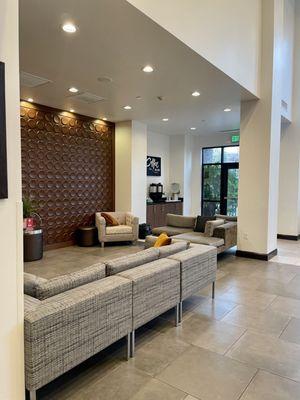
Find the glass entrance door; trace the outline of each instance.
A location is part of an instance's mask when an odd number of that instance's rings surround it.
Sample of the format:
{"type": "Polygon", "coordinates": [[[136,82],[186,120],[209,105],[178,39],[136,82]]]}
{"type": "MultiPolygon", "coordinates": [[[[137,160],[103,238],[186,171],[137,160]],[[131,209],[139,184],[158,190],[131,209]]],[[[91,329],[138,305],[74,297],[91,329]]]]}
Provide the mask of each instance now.
{"type": "Polygon", "coordinates": [[[237,215],[239,170],[239,146],[229,146],[225,147],[207,148],[203,149],[202,158],[202,215],[207,216],[211,216],[219,213],[233,216],[237,215]]]}

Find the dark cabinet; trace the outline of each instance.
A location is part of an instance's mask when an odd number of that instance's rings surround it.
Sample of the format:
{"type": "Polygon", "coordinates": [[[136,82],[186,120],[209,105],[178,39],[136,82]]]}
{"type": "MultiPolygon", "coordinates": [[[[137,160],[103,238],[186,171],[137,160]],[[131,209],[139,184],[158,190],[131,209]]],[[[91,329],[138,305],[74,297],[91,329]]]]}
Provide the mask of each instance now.
{"type": "Polygon", "coordinates": [[[166,215],[169,213],[182,215],[183,213],[183,203],[181,202],[168,202],[164,203],[155,203],[147,204],[147,223],[151,225],[152,229],[153,228],[166,225],[166,215]]]}

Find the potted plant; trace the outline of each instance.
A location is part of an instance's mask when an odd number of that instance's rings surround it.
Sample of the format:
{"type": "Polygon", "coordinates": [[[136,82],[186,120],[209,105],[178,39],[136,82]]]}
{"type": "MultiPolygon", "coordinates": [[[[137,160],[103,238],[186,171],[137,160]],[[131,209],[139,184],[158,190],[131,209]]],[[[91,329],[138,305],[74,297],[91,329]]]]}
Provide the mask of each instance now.
{"type": "Polygon", "coordinates": [[[28,230],[26,229],[30,230],[34,228],[34,217],[37,216],[40,220],[40,216],[36,213],[37,207],[37,205],[28,197],[24,197],[23,200],[23,229],[28,230]]]}

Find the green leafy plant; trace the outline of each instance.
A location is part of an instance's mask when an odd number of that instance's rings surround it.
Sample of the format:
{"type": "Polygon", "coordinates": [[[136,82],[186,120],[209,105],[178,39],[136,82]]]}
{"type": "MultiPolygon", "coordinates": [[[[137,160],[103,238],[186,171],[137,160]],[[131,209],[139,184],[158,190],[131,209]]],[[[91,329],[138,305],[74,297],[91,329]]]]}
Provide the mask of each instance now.
{"type": "Polygon", "coordinates": [[[29,218],[33,216],[33,214],[35,214],[37,209],[37,205],[28,197],[24,197],[26,198],[23,198],[23,218],[29,218]]]}

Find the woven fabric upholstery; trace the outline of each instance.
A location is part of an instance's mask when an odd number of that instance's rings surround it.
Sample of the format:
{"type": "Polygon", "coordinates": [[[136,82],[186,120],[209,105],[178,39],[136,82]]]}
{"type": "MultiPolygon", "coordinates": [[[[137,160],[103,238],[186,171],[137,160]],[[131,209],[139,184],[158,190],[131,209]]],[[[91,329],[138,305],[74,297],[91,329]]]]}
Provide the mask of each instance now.
{"type": "Polygon", "coordinates": [[[159,258],[162,258],[167,257],[173,254],[175,254],[181,251],[187,250],[189,244],[186,242],[184,241],[180,241],[182,242],[177,242],[169,245],[160,247],[159,250],[159,258]]]}
{"type": "Polygon", "coordinates": [[[40,305],[41,301],[33,297],[26,294],[24,294],[24,312],[25,314],[33,310],[40,305]]]}
{"type": "Polygon", "coordinates": [[[169,257],[169,259],[175,260],[180,262],[181,274],[181,301],[196,293],[210,283],[216,280],[217,264],[217,251],[215,247],[203,245],[198,245],[198,246],[176,254],[169,257]]]}
{"type": "Polygon", "coordinates": [[[174,214],[167,214],[166,220],[168,226],[183,228],[185,228],[194,229],[195,223],[196,218],[191,216],[185,216],[174,214]]]}
{"type": "Polygon", "coordinates": [[[123,225],[120,225],[116,226],[107,226],[106,229],[106,233],[107,235],[124,234],[132,234],[133,231],[131,226],[123,225]]]}
{"type": "Polygon", "coordinates": [[[205,225],[204,236],[207,237],[212,237],[214,233],[214,229],[219,226],[224,224],[225,220],[219,219],[211,221],[207,221],[205,225]]]}
{"type": "Polygon", "coordinates": [[[156,236],[158,236],[162,233],[167,233],[168,236],[173,236],[188,232],[192,232],[194,230],[190,228],[184,228],[169,226],[163,226],[161,227],[157,227],[152,229],[152,234],[156,236]]]}
{"type": "Polygon", "coordinates": [[[178,304],[180,300],[180,262],[165,258],[123,272],[118,275],[128,279],[133,282],[133,329],[136,329],[166,311],[178,304]]]}
{"type": "Polygon", "coordinates": [[[224,241],[225,248],[229,248],[237,245],[237,223],[235,222],[228,222],[214,229],[214,236],[220,238],[222,238],[224,241]]]}
{"type": "Polygon", "coordinates": [[[34,297],[36,297],[36,289],[38,285],[43,284],[47,282],[47,279],[45,279],[29,273],[24,273],[24,293],[27,295],[34,297]]]}
{"type": "Polygon", "coordinates": [[[99,263],[69,274],[56,277],[41,283],[36,286],[36,296],[34,296],[40,300],[43,300],[50,297],[74,288],[103,278],[106,276],[105,264],[99,263]]]}
{"type": "Polygon", "coordinates": [[[231,216],[219,214],[217,214],[215,215],[217,219],[224,219],[225,221],[236,222],[237,222],[237,216],[231,216]]]}
{"type": "Polygon", "coordinates": [[[208,245],[212,246],[219,247],[224,245],[224,240],[221,238],[211,237],[207,237],[203,235],[205,234],[198,232],[191,232],[183,234],[176,236],[177,241],[178,240],[183,240],[202,245],[208,245]]]}
{"type": "Polygon", "coordinates": [[[113,275],[132,268],[145,264],[158,259],[159,255],[159,251],[158,248],[153,248],[144,250],[134,254],[126,256],[121,257],[110,261],[106,263],[106,273],[108,276],[113,275]]]}
{"type": "Polygon", "coordinates": [[[79,287],[42,301],[40,305],[32,311],[25,314],[25,367],[26,389],[31,390],[36,390],[108,346],[112,343],[125,336],[131,331],[132,323],[132,282],[118,276],[114,276],[79,287]]]}

